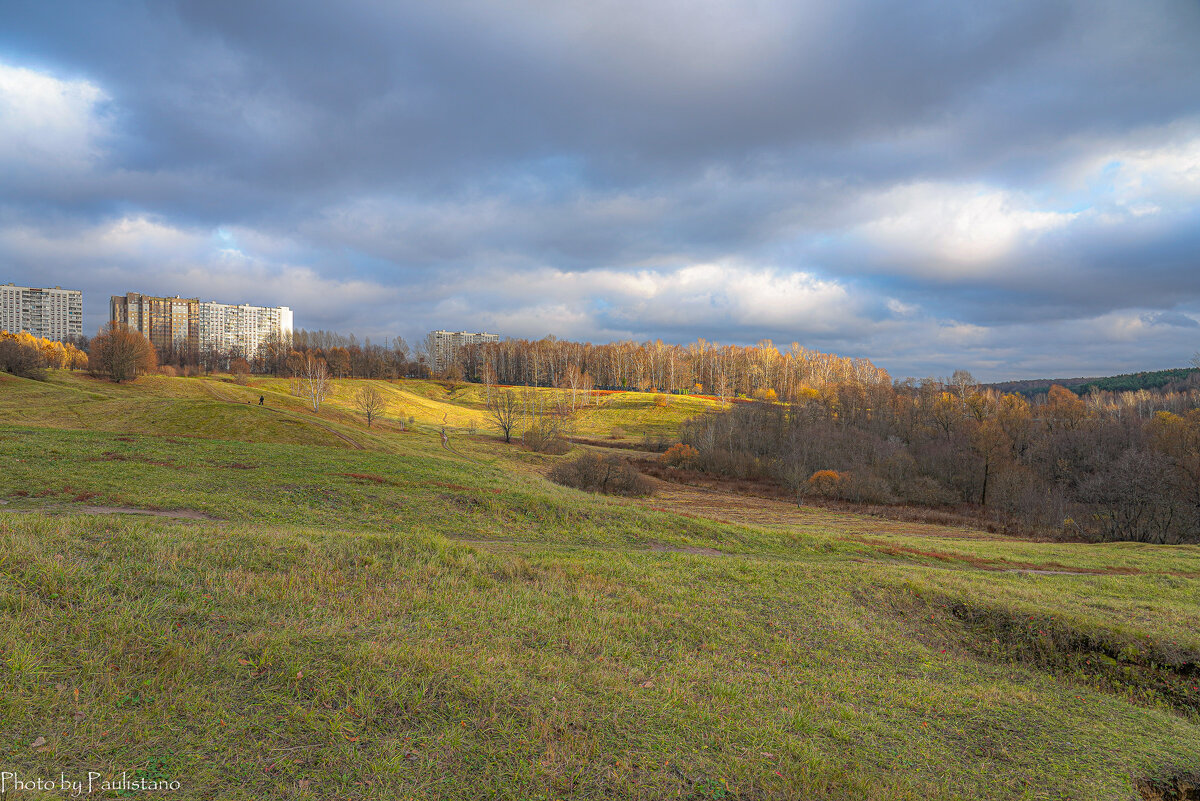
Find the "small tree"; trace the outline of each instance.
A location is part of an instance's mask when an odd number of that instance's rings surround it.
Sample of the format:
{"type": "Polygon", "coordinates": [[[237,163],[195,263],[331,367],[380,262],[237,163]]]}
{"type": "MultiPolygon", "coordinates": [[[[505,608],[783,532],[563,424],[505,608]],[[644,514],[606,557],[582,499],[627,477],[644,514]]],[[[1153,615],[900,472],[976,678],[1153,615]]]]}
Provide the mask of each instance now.
{"type": "Polygon", "coordinates": [[[386,410],[386,401],[383,395],[371,384],[366,384],[360,388],[354,397],[355,407],[365,416],[369,429],[372,425],[373,419],[381,415],[386,410]]]}
{"type": "Polygon", "coordinates": [[[521,408],[521,403],[517,393],[510,389],[494,392],[488,404],[488,417],[499,428],[503,435],[506,443],[511,443],[511,435],[519,416],[521,408]]]}
{"type": "Polygon", "coordinates": [[[232,360],[231,365],[231,373],[235,382],[240,385],[244,385],[248,383],[250,372],[250,364],[243,358],[239,357],[232,360]]]}
{"type": "Polygon", "coordinates": [[[91,341],[91,351],[89,355],[89,368],[94,375],[105,375],[116,382],[132,379],[155,368],[157,361],[154,347],[142,334],[119,323],[111,322],[91,341]]]}
{"type": "Polygon", "coordinates": [[[305,397],[309,400],[315,413],[332,388],[332,382],[325,360],[306,353],[301,370],[301,387],[305,397]]]}

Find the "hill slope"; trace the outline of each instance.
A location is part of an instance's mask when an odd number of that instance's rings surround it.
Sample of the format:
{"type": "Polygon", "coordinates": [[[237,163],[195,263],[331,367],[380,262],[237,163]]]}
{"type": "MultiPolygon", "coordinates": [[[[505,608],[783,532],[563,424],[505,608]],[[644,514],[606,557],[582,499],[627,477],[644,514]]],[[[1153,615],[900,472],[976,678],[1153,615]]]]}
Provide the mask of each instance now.
{"type": "MultiPolygon", "coordinates": [[[[264,423],[262,442],[219,438],[226,429],[200,421],[187,439],[166,431],[218,403],[212,414],[301,415],[299,403],[269,384],[246,388],[181,379],[111,388],[61,377],[48,385],[5,380],[0,388],[0,591],[0,732],[9,768],[31,776],[99,772],[179,780],[179,797],[264,798],[980,798],[1123,799],[1199,767],[1200,548],[1051,544],[1001,539],[977,532],[808,510],[751,525],[715,492],[696,500],[614,500],[557,487],[539,476],[552,460],[456,430],[457,454],[444,451],[435,427],[365,429],[337,404],[313,419],[356,442],[295,442],[264,423]],[[115,428],[117,419],[79,411],[111,403],[137,411],[145,434],[115,428]],[[167,517],[80,513],[86,505],[156,510],[167,517]],[[270,391],[266,411],[236,401],[270,391]]],[[[444,405],[470,414],[472,400],[400,384],[392,388],[431,419],[444,405]]],[[[636,405],[605,420],[635,431],[644,411],[636,405]]]]}

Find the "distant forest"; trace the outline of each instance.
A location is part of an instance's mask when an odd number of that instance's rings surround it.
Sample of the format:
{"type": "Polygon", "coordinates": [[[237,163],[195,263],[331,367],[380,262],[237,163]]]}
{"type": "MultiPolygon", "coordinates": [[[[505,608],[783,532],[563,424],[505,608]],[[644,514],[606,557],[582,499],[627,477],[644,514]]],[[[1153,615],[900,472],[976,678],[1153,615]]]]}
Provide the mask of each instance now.
{"type": "Polygon", "coordinates": [[[1057,384],[1034,399],[977,385],[968,373],[957,372],[952,380],[874,384],[836,383],[806,390],[796,402],[742,404],[685,423],[674,460],[679,466],[736,478],[769,479],[793,490],[799,500],[823,498],[866,504],[901,504],[951,509],[1022,531],[1077,538],[1162,543],[1200,542],[1200,372],[1159,390],[1113,391],[1097,389],[1082,397],[1057,384]]]}
{"type": "Polygon", "coordinates": [[[1028,396],[1045,395],[1054,384],[1069,389],[1077,394],[1087,394],[1093,391],[1124,392],[1170,388],[1175,385],[1184,386],[1200,369],[1193,367],[1134,373],[1103,377],[1056,379],[1038,379],[998,382],[986,386],[1000,392],[1013,392],[1028,396]]]}

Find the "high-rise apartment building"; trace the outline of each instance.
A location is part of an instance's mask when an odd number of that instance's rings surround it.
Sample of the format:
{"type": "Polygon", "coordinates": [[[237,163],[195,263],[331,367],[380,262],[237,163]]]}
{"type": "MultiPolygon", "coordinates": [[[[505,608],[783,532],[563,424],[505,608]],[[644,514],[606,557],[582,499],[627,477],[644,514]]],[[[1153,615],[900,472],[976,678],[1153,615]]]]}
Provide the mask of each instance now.
{"type": "Polygon", "coordinates": [[[499,335],[488,333],[454,332],[439,330],[431,332],[433,368],[437,373],[447,368],[452,361],[459,348],[470,345],[499,342],[499,335]]]}
{"type": "Polygon", "coordinates": [[[196,351],[199,345],[198,332],[194,323],[199,305],[199,298],[189,298],[148,296],[137,293],[128,293],[123,296],[110,296],[110,320],[141,332],[160,353],[175,351],[196,351]]]}
{"type": "Polygon", "coordinates": [[[63,341],[82,334],[82,294],[80,290],[64,290],[59,287],[49,288],[35,288],[16,286],[10,283],[0,286],[0,329],[15,333],[25,331],[35,336],[50,340],[63,341]]]}
{"type": "Polygon", "coordinates": [[[190,298],[145,296],[138,293],[129,293],[124,296],[112,296],[110,303],[110,319],[142,332],[160,352],[186,349],[192,352],[213,351],[253,358],[261,344],[273,335],[286,336],[292,329],[293,314],[289,307],[260,307],[247,304],[233,305],[190,298]]]}
{"type": "Polygon", "coordinates": [[[293,313],[289,307],[260,307],[247,304],[233,305],[208,301],[199,303],[198,322],[199,339],[202,347],[211,348],[224,353],[240,352],[242,356],[253,357],[261,344],[267,341],[273,336],[282,336],[292,330],[293,313]]]}

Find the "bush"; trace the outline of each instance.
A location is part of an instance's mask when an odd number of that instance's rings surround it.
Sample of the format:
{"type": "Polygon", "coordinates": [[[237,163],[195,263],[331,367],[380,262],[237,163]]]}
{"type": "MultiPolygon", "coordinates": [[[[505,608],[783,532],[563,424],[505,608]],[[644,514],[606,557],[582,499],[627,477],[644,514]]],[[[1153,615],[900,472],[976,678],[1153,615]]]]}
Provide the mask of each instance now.
{"type": "Polygon", "coordinates": [[[672,446],[658,458],[663,463],[671,466],[682,467],[689,467],[694,464],[699,457],[699,451],[691,446],[683,443],[679,443],[672,446]]]}
{"type": "Polygon", "coordinates": [[[654,396],[654,406],[661,408],[665,408],[669,406],[670,400],[667,395],[660,393],[654,396]]]}
{"type": "Polygon", "coordinates": [[[522,437],[522,441],[530,450],[551,455],[562,455],[570,451],[570,444],[560,436],[556,426],[542,424],[533,426],[525,431],[522,437]]]}
{"type": "Polygon", "coordinates": [[[945,488],[930,476],[917,475],[903,479],[896,488],[897,493],[904,502],[932,507],[953,505],[958,499],[953,492],[945,488]]]}
{"type": "Polygon", "coordinates": [[[238,357],[232,361],[230,369],[234,382],[240,385],[247,385],[251,370],[249,363],[243,358],[238,357]]]}
{"type": "Polygon", "coordinates": [[[807,480],[803,493],[808,496],[842,500],[858,503],[887,504],[895,503],[897,499],[892,492],[888,482],[873,473],[865,471],[851,471],[840,473],[833,470],[818,470],[807,480]]]}
{"type": "Polygon", "coordinates": [[[550,480],[562,485],[595,492],[628,496],[647,496],[652,494],[652,484],[628,463],[615,456],[605,456],[589,453],[573,460],[555,466],[548,474],[550,480]]]}
{"type": "Polygon", "coordinates": [[[833,470],[818,470],[807,480],[804,490],[805,495],[828,498],[841,498],[841,485],[843,481],[843,475],[833,470]]]}

